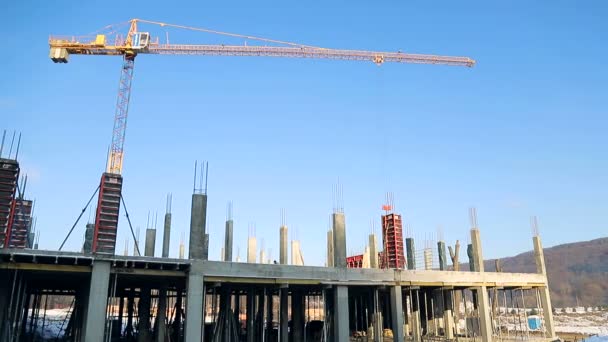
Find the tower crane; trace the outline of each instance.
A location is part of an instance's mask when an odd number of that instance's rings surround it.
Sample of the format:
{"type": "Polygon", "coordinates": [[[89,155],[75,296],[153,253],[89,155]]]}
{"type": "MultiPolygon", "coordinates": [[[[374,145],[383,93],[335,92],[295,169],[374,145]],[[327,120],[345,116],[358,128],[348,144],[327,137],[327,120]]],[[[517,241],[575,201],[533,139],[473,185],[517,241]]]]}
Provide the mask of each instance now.
{"type": "Polygon", "coordinates": [[[105,27],[113,31],[86,36],[50,36],[49,41],[51,60],[56,63],[67,63],[70,55],[94,55],[123,56],[123,61],[115,112],[112,138],[106,170],[102,176],[99,191],[92,249],[94,253],[114,254],[122,185],[122,167],[127,119],[135,59],[139,54],[224,56],[259,56],[293,58],[311,58],[343,60],[370,61],[378,65],[389,62],[404,63],[450,65],[472,67],[476,61],[467,57],[461,57],[374,51],[332,49],[299,44],[290,42],[186,26],[139,19],[131,19],[126,24],[130,25],[126,37],[117,33],[117,26],[111,25],[105,27]],[[140,23],[209,33],[261,42],[274,45],[214,45],[170,44],[168,40],[164,43],[160,42],[159,38],[138,29],[140,23]],[[109,40],[115,32],[113,43],[109,40]]]}

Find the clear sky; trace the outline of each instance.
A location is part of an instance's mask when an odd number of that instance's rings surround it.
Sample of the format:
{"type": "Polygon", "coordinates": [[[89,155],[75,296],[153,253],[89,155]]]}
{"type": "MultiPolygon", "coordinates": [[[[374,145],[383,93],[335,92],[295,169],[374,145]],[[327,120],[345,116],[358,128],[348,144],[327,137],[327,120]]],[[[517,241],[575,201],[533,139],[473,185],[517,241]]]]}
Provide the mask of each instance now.
{"type": "MultiPolygon", "coordinates": [[[[607,95],[608,91],[608,4],[604,1],[415,2],[393,1],[254,1],[172,2],[151,0],[146,2],[4,1],[0,7],[0,32],[3,37],[0,90],[0,128],[23,132],[20,160],[29,178],[27,194],[36,199],[37,228],[41,231],[40,249],[56,249],[99,182],[109,145],[121,62],[119,57],[72,56],[68,64],[53,64],[48,57],[48,34],[80,35],[135,17],[253,35],[325,47],[468,56],[479,61],[475,68],[402,64],[376,65],[366,62],[258,58],[142,55],[137,57],[125,147],[124,194],[133,224],[145,229],[148,212],[158,212],[160,229],[167,192],[173,193],[172,256],[177,256],[180,233],[188,231],[194,160],[209,160],[209,206],[210,258],[219,259],[227,201],[234,201],[235,247],[244,258],[248,226],[255,223],[257,236],[278,260],[278,231],[281,207],[285,209],[290,232],[301,240],[305,263],[322,265],[325,255],[325,236],[332,207],[332,186],[339,180],[343,187],[349,251],[361,252],[372,220],[378,225],[385,192],[393,191],[397,211],[403,214],[421,245],[441,228],[447,244],[468,240],[468,207],[477,207],[485,257],[506,256],[532,249],[529,216],[538,215],[545,246],[606,236],[608,231],[607,95]]],[[[243,40],[168,30],[171,43],[211,43],[244,44],[243,40]]],[[[79,250],[88,212],[67,244],[67,250],[79,250]]],[[[117,250],[122,253],[129,226],[122,215],[117,250]]],[[[162,243],[159,229],[157,255],[162,243]]]]}

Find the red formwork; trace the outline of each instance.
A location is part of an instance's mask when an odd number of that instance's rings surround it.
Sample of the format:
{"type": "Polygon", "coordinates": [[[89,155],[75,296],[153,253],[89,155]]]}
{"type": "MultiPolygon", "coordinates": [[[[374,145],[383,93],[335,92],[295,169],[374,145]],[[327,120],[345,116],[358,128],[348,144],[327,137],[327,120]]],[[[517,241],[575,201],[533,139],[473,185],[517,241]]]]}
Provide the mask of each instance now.
{"type": "Polygon", "coordinates": [[[383,243],[384,250],[382,254],[381,264],[383,268],[397,268],[402,269],[406,267],[406,262],[404,254],[404,248],[402,228],[402,219],[400,214],[389,213],[381,217],[382,221],[383,243]]]}
{"type": "Polygon", "coordinates": [[[6,159],[0,159],[0,248],[4,247],[5,248],[9,247],[9,242],[11,234],[11,229],[16,202],[15,200],[17,189],[17,185],[20,169],[19,164],[16,160],[6,159]]]}
{"type": "Polygon", "coordinates": [[[120,205],[122,185],[122,176],[117,174],[108,173],[104,173],[101,178],[97,207],[92,248],[93,253],[111,255],[115,254],[116,239],[120,205]]]}
{"type": "Polygon", "coordinates": [[[15,200],[14,212],[12,219],[10,238],[8,241],[9,248],[23,249],[32,247],[31,243],[30,234],[32,219],[32,215],[33,201],[19,198],[15,200]]]}
{"type": "Polygon", "coordinates": [[[362,268],[363,266],[363,255],[355,255],[353,256],[347,257],[346,260],[347,268],[362,268]]]}

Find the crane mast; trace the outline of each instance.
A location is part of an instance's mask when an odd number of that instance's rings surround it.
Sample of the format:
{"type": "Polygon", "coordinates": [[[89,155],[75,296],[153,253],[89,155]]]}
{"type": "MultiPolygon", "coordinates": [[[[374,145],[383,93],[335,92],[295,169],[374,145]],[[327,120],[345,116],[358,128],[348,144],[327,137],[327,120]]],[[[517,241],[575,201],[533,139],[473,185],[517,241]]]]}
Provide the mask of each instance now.
{"type": "Polygon", "coordinates": [[[113,44],[108,41],[109,34],[98,34],[90,36],[51,36],[49,40],[50,52],[49,56],[54,63],[67,63],[70,55],[95,55],[122,56],[123,60],[114,120],[112,139],[106,170],[102,176],[99,192],[92,249],[93,253],[114,254],[119,210],[121,199],[124,146],[135,59],[138,54],[223,56],[258,56],[292,58],[306,58],[363,61],[370,61],[378,65],[389,63],[435,64],[472,67],[476,61],[467,57],[446,56],[392,52],[332,49],[305,45],[289,42],[185,26],[131,18],[126,39],[117,33],[113,44]],[[263,42],[267,45],[223,45],[169,44],[168,39],[165,44],[160,44],[158,38],[154,39],[149,32],[138,31],[138,23],[145,23],[160,26],[203,32],[263,42]],[[267,46],[270,44],[280,46],[267,46]]]}

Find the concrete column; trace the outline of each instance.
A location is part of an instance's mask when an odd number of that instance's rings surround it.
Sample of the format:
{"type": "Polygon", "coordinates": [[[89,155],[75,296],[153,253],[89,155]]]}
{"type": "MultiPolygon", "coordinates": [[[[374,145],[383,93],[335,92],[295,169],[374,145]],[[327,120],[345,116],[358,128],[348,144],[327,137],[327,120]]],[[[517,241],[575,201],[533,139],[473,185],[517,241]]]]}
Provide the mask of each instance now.
{"type": "Polygon", "coordinates": [[[484,285],[476,288],[477,297],[478,301],[478,308],[481,337],[483,342],[492,342],[492,333],[490,313],[491,309],[489,303],[489,297],[487,289],[484,285]]]}
{"type": "Polygon", "coordinates": [[[256,263],[257,243],[257,241],[255,237],[249,237],[248,241],[247,250],[247,263],[256,263]]]}
{"type": "Polygon", "coordinates": [[[149,287],[142,287],[138,304],[138,314],[139,318],[138,327],[138,342],[146,342],[151,340],[150,332],[150,318],[151,296],[151,291],[149,287]]]}
{"type": "Polygon", "coordinates": [[[166,315],[167,307],[166,309],[167,300],[166,296],[167,292],[164,287],[159,290],[158,306],[157,315],[156,321],[157,323],[156,342],[165,342],[166,328],[166,315]]]}
{"type": "Polygon", "coordinates": [[[412,306],[412,310],[411,325],[413,341],[416,342],[422,342],[421,335],[422,337],[421,324],[420,301],[420,294],[418,289],[411,291],[412,295],[411,300],[412,306]]]}
{"type": "Polygon", "coordinates": [[[89,288],[87,310],[84,335],[84,340],[88,342],[102,342],[104,337],[106,314],[106,307],[108,295],[109,283],[111,264],[109,261],[95,260],[92,268],[91,279],[89,288]]]}
{"type": "Polygon", "coordinates": [[[170,241],[171,221],[171,213],[166,213],[165,216],[164,220],[164,224],[163,241],[162,254],[161,254],[163,258],[168,258],[169,256],[170,241]]]}
{"type": "Polygon", "coordinates": [[[292,291],[291,311],[292,317],[292,342],[304,342],[304,330],[305,310],[305,306],[304,297],[301,292],[297,291],[292,291]]]}
{"type": "Polygon", "coordinates": [[[380,309],[379,296],[379,292],[377,288],[373,288],[372,301],[373,308],[371,311],[372,316],[373,334],[373,342],[382,342],[383,338],[383,319],[382,310],[380,309]]]}
{"type": "MultiPolygon", "coordinates": [[[[234,296],[230,295],[228,297],[231,302],[230,306],[232,303],[232,297],[234,297],[234,308],[233,313],[235,321],[239,327],[240,325],[240,320],[241,300],[241,295],[240,295],[238,290],[236,290],[234,296]]],[[[245,301],[246,311],[246,316],[247,314],[247,301],[248,299],[246,295],[245,301]]]]}
{"type": "MultiPolygon", "coordinates": [[[[254,324],[255,316],[255,296],[253,288],[251,288],[247,291],[246,314],[246,324],[247,342],[255,342],[255,328],[254,324]]],[[[238,312],[238,307],[237,310],[238,312]]]]}
{"type": "MultiPolygon", "coordinates": [[[[476,287],[477,304],[479,315],[481,333],[483,342],[492,342],[492,333],[490,313],[491,309],[489,305],[489,298],[486,286],[476,287]]],[[[475,271],[480,272],[484,272],[484,267],[482,249],[479,229],[471,229],[471,240],[472,260],[475,265],[475,271]]]]}
{"type": "Polygon", "coordinates": [[[410,270],[415,270],[416,268],[415,252],[415,248],[414,239],[412,238],[406,238],[406,250],[407,264],[407,268],[410,270]]]}
{"type": "Polygon", "coordinates": [[[193,261],[190,267],[190,271],[188,275],[186,301],[186,318],[184,332],[184,341],[193,342],[198,342],[202,340],[203,336],[203,310],[205,290],[203,272],[203,264],[199,261],[193,261]]]}
{"type": "Polygon", "coordinates": [[[203,254],[202,256],[203,260],[208,260],[209,241],[209,234],[204,234],[203,245],[203,254]]]}
{"type": "Polygon", "coordinates": [[[425,270],[432,270],[432,250],[429,248],[425,248],[423,253],[424,259],[424,264],[425,270]]]}
{"type": "Polygon", "coordinates": [[[332,215],[333,231],[333,236],[334,244],[333,248],[334,258],[334,267],[346,268],[346,239],[345,222],[345,218],[344,213],[335,213],[332,215]]]}
{"type": "Polygon", "coordinates": [[[153,257],[155,252],[155,248],[156,230],[152,228],[147,228],[146,231],[145,247],[144,254],[146,256],[153,257]]]}
{"type": "Polygon", "coordinates": [[[480,237],[480,233],[479,229],[471,229],[471,242],[474,262],[475,264],[475,271],[480,272],[484,272],[484,266],[482,249],[480,237]]]}
{"type": "Polygon", "coordinates": [[[404,334],[403,327],[404,323],[403,318],[402,295],[402,291],[401,286],[394,286],[390,288],[391,307],[392,329],[394,342],[404,342],[404,334]]]}
{"type": "MultiPolygon", "coordinates": [[[[6,317],[10,300],[9,298],[10,294],[10,286],[12,278],[8,270],[0,271],[0,340],[9,338],[5,333],[9,325],[9,321],[7,317],[6,317]]],[[[13,277],[17,273],[13,271],[13,277]]]]}
{"type": "MultiPolygon", "coordinates": [[[[273,330],[274,325],[273,320],[274,322],[274,296],[272,290],[270,290],[269,292],[268,290],[268,295],[266,303],[267,307],[267,321],[266,330],[267,328],[266,336],[270,336],[273,330]]],[[[267,340],[271,340],[268,337],[267,340]]]]}
{"type": "Polygon", "coordinates": [[[379,267],[378,262],[378,257],[377,244],[376,235],[374,234],[370,234],[369,237],[369,241],[370,261],[370,268],[377,268],[379,267]]]}
{"type": "Polygon", "coordinates": [[[288,263],[288,230],[287,226],[284,225],[280,227],[280,258],[279,260],[280,264],[285,265],[289,264],[288,263]]]}
{"type": "Polygon", "coordinates": [[[453,292],[452,288],[447,290],[442,290],[444,293],[443,297],[444,301],[444,314],[445,334],[445,338],[450,340],[454,338],[454,325],[453,312],[452,314],[453,308],[453,304],[452,300],[453,292]]]}
{"type": "MultiPolygon", "coordinates": [[[[349,311],[348,290],[348,286],[334,286],[334,337],[335,337],[334,341],[341,342],[348,342],[350,338],[349,323],[349,311]]],[[[345,216],[341,215],[342,219],[345,216]]],[[[344,262],[346,261],[344,257],[344,262]]]]}
{"type": "Polygon", "coordinates": [[[441,271],[443,271],[447,270],[447,269],[446,246],[444,241],[441,241],[437,242],[438,251],[439,267],[441,271]]]}
{"type": "Polygon", "coordinates": [[[189,250],[189,259],[204,259],[205,249],[206,220],[207,208],[207,194],[192,194],[191,217],[190,227],[189,250]]]}
{"type": "Polygon", "coordinates": [[[288,319],[289,321],[288,312],[288,289],[286,286],[280,289],[279,320],[279,342],[288,342],[288,319]]]}
{"type": "Polygon", "coordinates": [[[265,330],[264,332],[265,320],[264,313],[266,309],[266,303],[265,305],[266,297],[266,289],[261,290],[263,291],[259,291],[258,296],[257,294],[258,300],[257,315],[258,323],[256,329],[262,339],[262,342],[263,342],[267,339],[265,330]]]}
{"type": "Polygon", "coordinates": [[[226,220],[225,231],[224,255],[224,260],[222,261],[226,261],[231,262],[232,260],[233,234],[233,226],[234,224],[232,219],[226,220]]]}
{"type": "Polygon", "coordinates": [[[297,240],[292,240],[291,247],[291,263],[292,265],[303,266],[303,265],[300,247],[300,242],[297,240]]]}
{"type": "Polygon", "coordinates": [[[327,233],[327,267],[334,267],[334,245],[333,234],[333,230],[330,229],[327,233]]]}
{"type": "Polygon", "coordinates": [[[543,247],[539,235],[533,237],[534,251],[537,270],[537,273],[543,274],[545,277],[546,286],[539,288],[541,304],[543,311],[543,315],[546,333],[547,337],[554,340],[556,337],[554,326],[552,307],[548,282],[546,275],[546,270],[543,247]]]}
{"type": "Polygon", "coordinates": [[[92,250],[92,244],[94,232],[94,224],[90,223],[89,222],[86,226],[84,243],[83,246],[83,253],[86,254],[91,254],[92,250]]]}
{"type": "Polygon", "coordinates": [[[264,249],[262,249],[260,250],[259,263],[264,264],[266,264],[267,263],[266,254],[264,249]]]}

